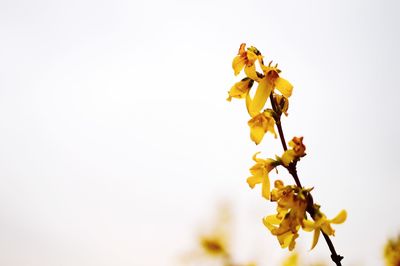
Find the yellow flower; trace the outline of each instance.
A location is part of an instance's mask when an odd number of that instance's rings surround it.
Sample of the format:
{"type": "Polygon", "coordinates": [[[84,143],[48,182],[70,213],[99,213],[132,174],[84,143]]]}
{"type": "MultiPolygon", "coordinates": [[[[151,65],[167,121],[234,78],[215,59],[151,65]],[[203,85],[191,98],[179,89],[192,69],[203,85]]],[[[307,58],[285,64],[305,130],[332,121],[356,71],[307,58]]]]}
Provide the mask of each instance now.
{"type": "Polygon", "coordinates": [[[325,234],[334,236],[335,232],[333,228],[332,229],[331,224],[339,224],[344,223],[347,217],[347,212],[343,209],[335,218],[331,219],[327,219],[326,215],[321,212],[320,213],[319,206],[315,204],[314,205],[315,215],[314,220],[316,221],[305,220],[303,224],[303,229],[306,231],[310,231],[314,230],[314,234],[313,241],[311,249],[315,247],[318,242],[318,241],[321,229],[325,234]]]}
{"type": "Polygon", "coordinates": [[[262,184],[262,196],[267,199],[271,198],[270,197],[270,187],[269,172],[273,169],[278,165],[277,161],[276,161],[272,159],[265,159],[257,158],[257,155],[260,153],[258,152],[253,155],[253,160],[257,163],[251,167],[250,170],[252,176],[247,179],[247,182],[252,189],[254,188],[256,184],[262,184]]]}
{"type": "Polygon", "coordinates": [[[289,146],[292,148],[284,152],[284,153],[281,158],[282,162],[285,166],[288,166],[291,162],[305,156],[305,152],[306,148],[302,141],[303,141],[303,137],[295,137],[289,142],[289,146]]]}
{"type": "Polygon", "coordinates": [[[282,266],[298,266],[299,264],[299,258],[298,253],[295,252],[292,254],[283,261],[282,266]]]}
{"type": "Polygon", "coordinates": [[[288,248],[291,252],[295,247],[296,242],[295,241],[298,237],[299,236],[298,231],[300,228],[300,226],[295,226],[294,230],[291,230],[290,221],[290,219],[283,219],[285,220],[278,219],[276,215],[272,215],[265,217],[263,220],[264,225],[270,230],[272,234],[276,236],[281,247],[284,248],[288,248]]]}
{"type": "Polygon", "coordinates": [[[275,139],[277,136],[274,128],[275,124],[275,121],[270,112],[266,111],[264,112],[259,114],[251,118],[248,122],[248,124],[250,128],[250,136],[253,141],[258,145],[262,140],[266,132],[269,132],[274,135],[275,139]]]}
{"type": "Polygon", "coordinates": [[[283,182],[278,179],[275,183],[275,187],[271,193],[271,201],[277,201],[278,204],[277,209],[277,214],[268,216],[263,219],[264,225],[270,230],[272,234],[276,236],[282,248],[289,248],[289,250],[293,250],[295,246],[298,235],[298,231],[303,225],[303,221],[306,216],[307,200],[305,194],[309,192],[309,189],[303,189],[296,186],[284,186],[283,182]]]}
{"type": "Polygon", "coordinates": [[[293,87],[288,81],[278,76],[281,71],[277,68],[277,64],[274,68],[271,63],[266,67],[263,62],[263,57],[258,49],[252,46],[246,49],[246,44],[242,43],[239,48],[238,55],[233,58],[232,67],[236,76],[243,70],[248,78],[259,83],[253,98],[251,98],[248,92],[252,85],[241,83],[236,83],[232,88],[229,94],[228,101],[233,97],[240,98],[246,97],[246,104],[249,114],[253,117],[260,113],[264,106],[268,98],[275,88],[285,97],[287,98],[291,96],[293,87]],[[264,74],[257,72],[255,63],[258,61],[264,74]]]}
{"type": "Polygon", "coordinates": [[[227,254],[227,245],[226,241],[223,237],[216,235],[212,236],[204,237],[206,236],[201,237],[200,242],[201,245],[204,251],[208,254],[212,256],[222,256],[227,254]]]}
{"type": "Polygon", "coordinates": [[[263,220],[264,225],[270,230],[272,234],[276,236],[282,248],[288,248],[290,251],[294,249],[296,243],[295,241],[298,237],[298,230],[300,229],[300,225],[296,225],[293,221],[292,217],[293,217],[289,211],[283,219],[278,219],[276,215],[272,215],[266,216],[263,220]]]}
{"type": "Polygon", "coordinates": [[[293,87],[288,81],[284,79],[279,76],[280,71],[277,67],[265,66],[261,63],[261,68],[263,69],[264,75],[260,75],[262,76],[256,80],[259,84],[253,98],[249,102],[250,106],[248,107],[249,115],[253,116],[261,111],[264,106],[268,98],[275,88],[286,98],[288,98],[291,96],[293,87]]]}
{"type": "Polygon", "coordinates": [[[258,59],[261,63],[262,61],[262,57],[261,53],[256,49],[258,48],[252,47],[248,48],[246,52],[245,48],[246,44],[242,43],[239,48],[238,55],[233,59],[232,66],[235,75],[238,75],[242,70],[244,67],[245,74],[250,78],[254,80],[258,80],[258,76],[256,70],[255,63],[258,59]]]}
{"type": "Polygon", "coordinates": [[[221,204],[219,208],[218,213],[218,218],[215,224],[211,227],[209,232],[199,235],[199,243],[205,255],[223,257],[229,256],[230,233],[231,211],[229,206],[225,204],[221,204]]]}
{"type": "Polygon", "coordinates": [[[274,89],[275,87],[284,97],[288,98],[291,96],[293,87],[290,83],[290,82],[280,77],[279,74],[281,71],[277,68],[277,64],[275,67],[271,66],[271,61],[268,66],[266,66],[262,64],[261,67],[267,80],[274,85],[274,89]]]}
{"type": "Polygon", "coordinates": [[[385,246],[384,251],[385,262],[386,266],[396,266],[400,265],[400,237],[399,235],[397,239],[390,239],[385,246]]]}
{"type": "Polygon", "coordinates": [[[228,93],[229,95],[227,99],[229,101],[231,101],[232,98],[236,98],[240,99],[245,97],[248,95],[249,91],[252,86],[254,82],[253,80],[247,77],[234,84],[228,93]]]}

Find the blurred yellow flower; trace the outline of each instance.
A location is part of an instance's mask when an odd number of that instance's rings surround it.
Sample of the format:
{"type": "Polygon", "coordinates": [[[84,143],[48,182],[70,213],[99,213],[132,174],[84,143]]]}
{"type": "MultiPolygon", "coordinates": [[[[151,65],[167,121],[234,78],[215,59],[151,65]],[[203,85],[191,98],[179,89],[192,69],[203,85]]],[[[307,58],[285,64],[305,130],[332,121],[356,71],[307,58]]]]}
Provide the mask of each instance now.
{"type": "Polygon", "coordinates": [[[204,255],[214,257],[218,257],[226,260],[229,256],[229,250],[231,214],[230,206],[226,204],[220,204],[218,211],[218,215],[217,219],[207,233],[202,233],[199,237],[199,243],[204,255]]]}
{"type": "Polygon", "coordinates": [[[205,252],[209,255],[214,256],[225,256],[227,253],[227,240],[222,237],[218,235],[213,235],[211,236],[202,236],[200,240],[201,247],[202,247],[205,252]]]}
{"type": "Polygon", "coordinates": [[[254,188],[256,184],[262,184],[262,196],[267,199],[271,198],[270,197],[270,187],[269,172],[273,169],[278,165],[276,160],[270,159],[265,159],[257,158],[257,155],[260,153],[258,152],[253,155],[253,160],[257,163],[249,169],[252,175],[252,176],[247,179],[247,182],[251,188],[254,188]]]}
{"type": "MultiPolygon", "coordinates": [[[[302,263],[301,264],[300,256],[301,258],[300,254],[294,251],[286,258],[284,259],[281,265],[284,266],[294,266],[307,265],[302,263]]],[[[320,261],[318,262],[314,262],[311,264],[306,264],[309,266],[326,266],[326,264],[324,262],[320,261]]]]}
{"type": "Polygon", "coordinates": [[[266,132],[269,132],[274,135],[275,138],[277,138],[277,135],[274,128],[275,124],[275,121],[270,112],[266,111],[264,112],[259,114],[251,118],[248,122],[248,124],[250,128],[250,136],[252,140],[253,141],[258,145],[262,140],[266,132]]]}
{"type": "Polygon", "coordinates": [[[294,252],[283,261],[282,266],[298,266],[299,264],[299,260],[298,256],[299,257],[297,253],[295,252],[294,252]]]}
{"type": "Polygon", "coordinates": [[[201,234],[198,239],[201,248],[201,252],[192,252],[183,257],[183,261],[184,265],[208,265],[241,266],[256,266],[255,262],[251,260],[246,263],[236,261],[236,257],[231,249],[232,243],[231,233],[232,234],[231,228],[232,216],[230,206],[223,202],[218,211],[218,217],[216,223],[212,225],[211,231],[206,234],[201,234]]]}
{"type": "Polygon", "coordinates": [[[390,239],[386,244],[384,248],[384,252],[385,264],[387,266],[399,266],[400,264],[400,236],[398,236],[397,239],[390,239]]]}

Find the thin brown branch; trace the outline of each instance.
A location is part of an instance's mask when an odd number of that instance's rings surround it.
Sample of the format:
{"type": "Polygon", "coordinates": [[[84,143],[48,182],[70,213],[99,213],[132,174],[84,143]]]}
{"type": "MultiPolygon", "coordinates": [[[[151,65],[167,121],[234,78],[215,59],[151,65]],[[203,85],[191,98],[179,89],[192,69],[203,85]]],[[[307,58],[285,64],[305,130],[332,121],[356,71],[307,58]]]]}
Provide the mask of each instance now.
{"type": "MultiPolygon", "coordinates": [[[[285,152],[287,149],[287,147],[280,118],[281,118],[282,112],[276,105],[273,98],[272,92],[270,96],[271,105],[273,110],[276,114],[276,123],[278,130],[283,149],[285,152]]],[[[329,236],[321,230],[322,233],[331,253],[331,258],[334,263],[338,266],[342,266],[341,261],[344,256],[338,255],[332,242],[329,236]]],[[[294,179],[295,182],[298,187],[302,188],[300,180],[297,173],[297,161],[293,162],[288,165],[287,169],[294,179]]],[[[314,220],[315,215],[313,207],[313,199],[311,193],[309,193],[308,204],[307,211],[314,220]]]]}

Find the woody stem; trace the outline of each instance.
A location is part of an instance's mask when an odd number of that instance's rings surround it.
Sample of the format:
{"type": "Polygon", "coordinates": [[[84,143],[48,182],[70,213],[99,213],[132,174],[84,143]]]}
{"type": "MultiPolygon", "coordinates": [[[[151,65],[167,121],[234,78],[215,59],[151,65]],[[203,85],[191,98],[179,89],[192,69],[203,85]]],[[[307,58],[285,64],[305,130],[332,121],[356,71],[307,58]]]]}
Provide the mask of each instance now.
{"type": "MultiPolygon", "coordinates": [[[[276,120],[275,122],[278,129],[279,134],[282,146],[285,152],[287,149],[287,147],[282,127],[281,120],[280,120],[282,112],[276,105],[273,98],[272,92],[270,96],[271,105],[273,110],[276,114],[276,120]]],[[[331,258],[334,263],[338,266],[342,266],[341,261],[344,256],[338,255],[332,242],[329,236],[321,230],[322,233],[331,253],[331,258]]],[[[299,177],[298,177],[296,165],[297,165],[297,161],[293,162],[288,165],[287,169],[294,179],[295,182],[298,187],[302,188],[302,186],[299,177]]],[[[309,192],[308,204],[307,211],[310,215],[314,220],[315,214],[313,207],[313,199],[311,194],[309,192]]]]}

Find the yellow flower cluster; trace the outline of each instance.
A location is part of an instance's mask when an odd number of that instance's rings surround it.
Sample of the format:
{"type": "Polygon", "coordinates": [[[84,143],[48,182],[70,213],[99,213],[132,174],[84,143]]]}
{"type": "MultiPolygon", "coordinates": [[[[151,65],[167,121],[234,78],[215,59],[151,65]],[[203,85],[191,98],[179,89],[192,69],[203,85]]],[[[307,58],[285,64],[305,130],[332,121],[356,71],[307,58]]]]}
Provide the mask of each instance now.
{"type": "MultiPolygon", "coordinates": [[[[246,50],[245,48],[245,44],[241,44],[238,54],[233,60],[232,66],[234,71],[234,74],[237,75],[244,69],[246,77],[234,84],[228,93],[229,95],[227,99],[229,102],[233,98],[241,99],[245,97],[247,110],[251,118],[248,123],[251,134],[251,138],[257,145],[261,142],[266,132],[271,132],[276,138],[276,134],[274,129],[275,121],[273,116],[274,112],[270,109],[262,110],[271,94],[275,88],[283,95],[280,96],[287,99],[291,96],[293,86],[286,80],[279,76],[280,71],[277,67],[277,65],[271,66],[272,61],[266,66],[263,61],[263,57],[256,47],[251,47],[246,50]],[[253,97],[252,98],[249,92],[255,82],[259,83],[253,97]],[[262,73],[257,71],[256,64],[258,63],[262,73]]],[[[281,103],[286,101],[278,98],[281,103]]]]}
{"type": "MultiPolygon", "coordinates": [[[[314,238],[311,249],[317,244],[321,230],[325,235],[334,236],[334,231],[330,225],[344,223],[348,214],[343,210],[334,218],[330,220],[320,211],[320,205],[314,204],[310,193],[311,189],[302,188],[298,179],[295,185],[286,185],[280,180],[274,181],[274,187],[271,192],[269,173],[279,166],[286,168],[292,175],[298,161],[306,155],[306,148],[303,142],[303,137],[295,137],[288,143],[289,149],[284,145],[285,150],[281,156],[275,156],[275,159],[269,158],[264,159],[257,157],[259,151],[252,156],[255,163],[250,169],[251,176],[247,178],[248,185],[252,188],[261,183],[262,196],[267,200],[277,203],[277,213],[264,218],[263,223],[278,240],[282,248],[294,249],[300,228],[306,231],[314,231],[314,238]]],[[[282,114],[288,115],[289,99],[292,93],[293,87],[290,82],[279,76],[281,72],[271,61],[268,65],[264,65],[262,53],[255,47],[246,48],[246,44],[241,44],[237,55],[233,60],[232,67],[236,76],[244,70],[246,77],[234,84],[228,93],[228,102],[233,98],[245,99],[247,111],[251,117],[248,123],[250,130],[250,138],[257,146],[268,131],[276,138],[275,126],[280,125],[280,118],[282,114]],[[254,83],[258,84],[255,92],[251,94],[251,89],[254,83]],[[265,108],[269,97],[272,108],[265,108]]],[[[283,135],[282,128],[278,126],[279,133],[283,135]]],[[[283,144],[285,139],[280,135],[283,144]]]]}
{"type": "Polygon", "coordinates": [[[399,266],[400,264],[400,236],[398,236],[397,239],[390,239],[385,246],[384,250],[385,264],[385,265],[390,266],[399,266]]]}
{"type": "Polygon", "coordinates": [[[275,187],[271,193],[271,201],[277,202],[277,214],[268,216],[263,219],[264,225],[270,230],[272,234],[276,236],[282,248],[288,248],[289,250],[293,250],[295,246],[295,239],[299,236],[298,231],[303,224],[306,216],[307,200],[307,194],[310,190],[303,189],[296,186],[284,186],[284,183],[280,180],[276,180],[274,185],[275,187]]]}

